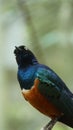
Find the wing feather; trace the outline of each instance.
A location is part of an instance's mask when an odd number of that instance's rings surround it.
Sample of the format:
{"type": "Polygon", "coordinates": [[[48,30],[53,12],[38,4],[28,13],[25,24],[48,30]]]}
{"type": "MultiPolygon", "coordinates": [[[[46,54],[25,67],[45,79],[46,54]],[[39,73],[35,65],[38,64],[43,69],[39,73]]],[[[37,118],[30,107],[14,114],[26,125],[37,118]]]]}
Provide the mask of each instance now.
{"type": "Polygon", "coordinates": [[[37,77],[40,81],[40,83],[38,87],[38,88],[40,92],[41,93],[49,100],[53,103],[54,103],[54,105],[58,108],[66,115],[67,114],[70,118],[70,115],[73,119],[73,96],[71,92],[70,91],[59,77],[52,71],[48,69],[48,70],[44,68],[40,68],[42,69],[38,69],[37,76],[37,77]]]}

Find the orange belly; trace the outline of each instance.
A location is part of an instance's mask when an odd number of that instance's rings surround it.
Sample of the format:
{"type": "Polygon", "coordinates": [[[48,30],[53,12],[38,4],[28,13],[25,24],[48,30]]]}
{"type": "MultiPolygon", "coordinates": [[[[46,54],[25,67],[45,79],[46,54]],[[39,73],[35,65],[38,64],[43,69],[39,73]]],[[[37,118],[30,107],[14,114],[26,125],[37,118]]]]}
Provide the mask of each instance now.
{"type": "Polygon", "coordinates": [[[23,95],[26,100],[34,107],[42,113],[52,118],[52,119],[56,117],[60,117],[59,116],[63,114],[48,100],[41,94],[40,93],[37,86],[38,86],[38,85],[40,81],[37,79],[35,82],[33,87],[29,90],[27,90],[23,89],[22,92],[23,95]]]}

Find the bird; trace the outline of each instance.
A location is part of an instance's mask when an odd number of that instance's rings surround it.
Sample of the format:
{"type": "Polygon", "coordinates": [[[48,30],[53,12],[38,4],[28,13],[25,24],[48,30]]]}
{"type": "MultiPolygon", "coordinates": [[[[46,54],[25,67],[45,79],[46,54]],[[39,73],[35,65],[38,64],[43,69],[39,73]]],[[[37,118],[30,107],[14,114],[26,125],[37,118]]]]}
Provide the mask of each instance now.
{"type": "Polygon", "coordinates": [[[46,125],[41,129],[43,130],[52,130],[57,121],[62,123],[72,128],[73,128],[73,94],[69,89],[62,79],[49,67],[43,64],[39,63],[39,62],[34,54],[30,49],[26,48],[26,46],[22,45],[20,46],[15,46],[14,52],[16,61],[18,66],[17,78],[21,89],[21,92],[26,101],[27,101],[34,107],[39,111],[45,115],[51,118],[51,121],[46,125]]]}

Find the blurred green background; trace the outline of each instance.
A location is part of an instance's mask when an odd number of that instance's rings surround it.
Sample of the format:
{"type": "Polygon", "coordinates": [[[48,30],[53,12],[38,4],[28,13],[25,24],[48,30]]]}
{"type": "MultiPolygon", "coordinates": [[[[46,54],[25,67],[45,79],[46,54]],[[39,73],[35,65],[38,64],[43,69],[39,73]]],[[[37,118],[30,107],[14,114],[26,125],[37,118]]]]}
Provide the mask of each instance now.
{"type": "MultiPolygon", "coordinates": [[[[37,58],[38,58],[39,62],[43,63],[51,67],[64,81],[70,89],[72,92],[73,90],[73,0],[0,0],[0,130],[40,130],[42,126],[43,126],[51,119],[47,117],[46,117],[42,114],[36,110],[28,103],[23,99],[19,85],[17,79],[17,66],[13,52],[15,46],[24,45],[25,45],[35,53],[37,58]]],[[[57,123],[53,129],[54,130],[72,130],[72,129],[60,123],[57,123]]]]}

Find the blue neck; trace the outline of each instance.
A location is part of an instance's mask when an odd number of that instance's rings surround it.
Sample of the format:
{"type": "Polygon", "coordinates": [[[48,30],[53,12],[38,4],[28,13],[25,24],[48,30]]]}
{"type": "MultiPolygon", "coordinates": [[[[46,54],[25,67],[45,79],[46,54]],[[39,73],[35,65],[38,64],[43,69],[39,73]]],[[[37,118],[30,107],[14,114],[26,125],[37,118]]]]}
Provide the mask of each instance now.
{"type": "MultiPolygon", "coordinates": [[[[24,68],[18,70],[18,79],[21,89],[25,88],[23,89],[29,89],[33,86],[34,80],[36,76],[37,65],[33,65],[35,66],[31,66],[24,68]]],[[[35,61],[34,63],[36,63],[35,61]]]]}

